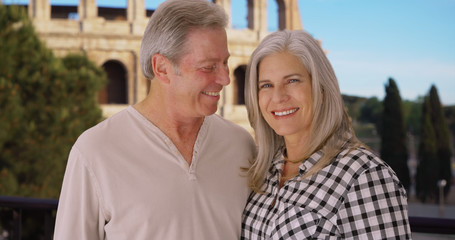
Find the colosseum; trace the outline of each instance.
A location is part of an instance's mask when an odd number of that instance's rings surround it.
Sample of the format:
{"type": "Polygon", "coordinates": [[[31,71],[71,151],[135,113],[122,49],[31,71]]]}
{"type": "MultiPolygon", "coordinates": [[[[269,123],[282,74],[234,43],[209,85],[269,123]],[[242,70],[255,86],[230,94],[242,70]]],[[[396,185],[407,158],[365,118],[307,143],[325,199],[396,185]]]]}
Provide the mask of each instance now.
{"type": "MultiPolygon", "coordinates": [[[[142,35],[149,18],[153,13],[153,9],[145,9],[145,0],[126,0],[126,8],[113,8],[97,6],[96,0],[80,0],[78,6],[71,6],[51,5],[49,0],[29,0],[27,7],[29,15],[33,20],[38,35],[57,56],[62,56],[69,53],[84,53],[94,62],[105,70],[109,79],[107,86],[97,95],[106,117],[114,114],[129,105],[136,103],[145,97],[148,91],[148,80],[142,75],[139,63],[139,53],[142,35]]],[[[247,27],[243,29],[232,28],[232,18],[233,12],[231,0],[213,0],[213,2],[222,6],[229,15],[231,20],[227,30],[229,50],[231,54],[229,62],[231,84],[223,90],[218,113],[228,119],[233,121],[251,131],[247,118],[243,95],[245,68],[251,54],[261,39],[269,33],[267,29],[267,15],[268,11],[267,0],[245,0],[247,27]]],[[[297,0],[275,0],[277,8],[277,22],[278,29],[302,29],[297,0]]]]}

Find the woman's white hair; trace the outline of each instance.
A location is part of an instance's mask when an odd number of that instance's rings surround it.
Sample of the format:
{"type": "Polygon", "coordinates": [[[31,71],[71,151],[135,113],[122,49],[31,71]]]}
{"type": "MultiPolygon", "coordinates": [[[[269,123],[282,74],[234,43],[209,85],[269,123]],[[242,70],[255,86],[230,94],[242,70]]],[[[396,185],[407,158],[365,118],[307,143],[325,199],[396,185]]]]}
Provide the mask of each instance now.
{"type": "Polygon", "coordinates": [[[351,126],[350,120],[344,105],[336,76],[332,67],[324,52],[317,41],[309,34],[302,30],[282,30],[266,36],[253,53],[247,68],[246,75],[245,97],[249,120],[255,132],[258,149],[257,157],[248,171],[250,187],[257,192],[261,192],[260,188],[273,159],[279,154],[284,146],[284,139],[276,133],[267,123],[261,113],[258,101],[258,66],[263,58],[272,54],[280,52],[287,52],[297,57],[303,64],[311,77],[312,83],[313,107],[313,117],[310,132],[310,141],[307,146],[302,146],[306,153],[305,158],[322,149],[323,157],[316,165],[305,174],[304,178],[313,174],[329,164],[336,155],[345,147],[352,148],[361,144],[356,138],[351,126]]]}
{"type": "Polygon", "coordinates": [[[149,79],[153,79],[154,75],[151,63],[151,59],[154,54],[159,53],[169,59],[173,64],[175,69],[180,59],[189,50],[185,48],[186,37],[188,32],[195,28],[204,28],[208,27],[219,28],[226,28],[228,22],[228,18],[224,10],[219,6],[206,0],[167,0],[158,6],[158,7],[152,15],[145,30],[141,45],[140,56],[140,63],[144,76],[149,79]]]}

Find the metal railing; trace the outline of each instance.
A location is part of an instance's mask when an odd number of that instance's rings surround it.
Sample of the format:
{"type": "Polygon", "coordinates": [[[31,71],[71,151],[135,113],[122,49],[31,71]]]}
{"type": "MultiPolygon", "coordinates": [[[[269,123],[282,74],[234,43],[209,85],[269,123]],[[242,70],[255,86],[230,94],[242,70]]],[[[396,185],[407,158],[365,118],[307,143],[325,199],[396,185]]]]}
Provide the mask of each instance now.
{"type": "MultiPolygon", "coordinates": [[[[11,235],[7,238],[13,240],[22,239],[23,223],[27,214],[32,213],[34,214],[36,221],[42,220],[38,224],[40,225],[37,231],[40,236],[40,239],[51,240],[53,234],[55,219],[55,215],[57,208],[58,200],[54,199],[42,199],[4,196],[0,196],[0,208],[1,220],[5,222],[5,216],[10,218],[5,227],[1,222],[0,225],[0,229],[6,231],[11,235]],[[4,214],[9,212],[11,214],[4,214]]],[[[409,217],[409,219],[412,233],[423,233],[443,235],[451,235],[455,236],[455,219],[441,218],[417,217],[409,217]]]]}
{"type": "MultiPolygon", "coordinates": [[[[28,234],[33,234],[36,239],[51,240],[53,234],[55,219],[55,215],[57,208],[58,200],[54,199],[46,199],[26,198],[20,197],[0,196],[0,221],[0,230],[5,232],[9,235],[7,239],[16,240],[23,239],[23,233],[24,227],[24,223],[30,223],[30,219],[35,222],[35,226],[31,227],[33,232],[28,234]]],[[[0,239],[2,238],[1,233],[0,231],[0,239]]]]}
{"type": "Polygon", "coordinates": [[[447,235],[455,235],[455,219],[443,218],[416,217],[409,217],[410,224],[411,228],[411,232],[427,233],[431,233],[447,235]]]}

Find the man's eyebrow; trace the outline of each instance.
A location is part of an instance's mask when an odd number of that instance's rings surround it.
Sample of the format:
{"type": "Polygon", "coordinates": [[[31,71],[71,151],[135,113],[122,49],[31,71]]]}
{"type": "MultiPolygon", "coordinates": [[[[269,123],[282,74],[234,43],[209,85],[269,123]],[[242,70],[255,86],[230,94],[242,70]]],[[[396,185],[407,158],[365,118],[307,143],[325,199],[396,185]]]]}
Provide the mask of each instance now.
{"type": "MultiPolygon", "coordinates": [[[[201,64],[209,62],[215,62],[220,60],[220,58],[206,58],[208,59],[204,59],[197,62],[199,64],[201,64]]],[[[224,59],[222,60],[227,60],[229,59],[231,55],[229,55],[224,59]]]]}

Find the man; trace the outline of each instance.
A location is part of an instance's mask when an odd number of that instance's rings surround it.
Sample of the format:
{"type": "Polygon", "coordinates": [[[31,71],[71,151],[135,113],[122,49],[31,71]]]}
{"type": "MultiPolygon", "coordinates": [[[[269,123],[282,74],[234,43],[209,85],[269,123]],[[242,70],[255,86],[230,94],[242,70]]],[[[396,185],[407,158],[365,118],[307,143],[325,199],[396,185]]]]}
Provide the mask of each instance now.
{"type": "Polygon", "coordinates": [[[54,239],[239,239],[242,214],[248,195],[247,180],[241,170],[253,157],[255,146],[251,136],[242,128],[215,115],[222,88],[230,83],[227,63],[229,56],[225,29],[228,18],[222,9],[206,0],[189,1],[169,0],[160,5],[153,14],[144,33],[141,49],[141,65],[145,76],[151,80],[150,92],[145,100],[124,110],[83,133],[73,147],[69,157],[58,208],[54,239]]]}

